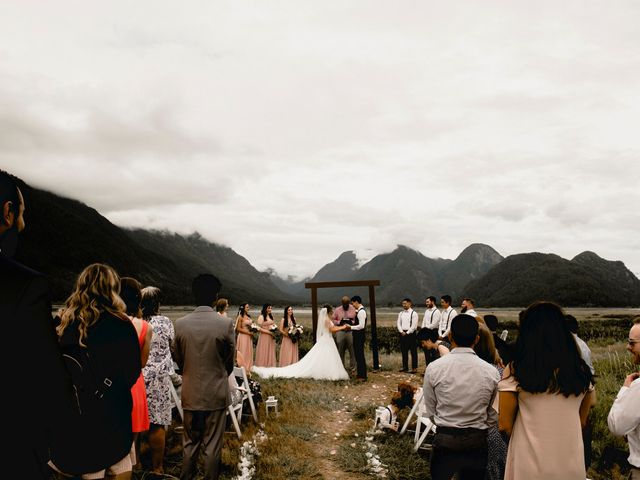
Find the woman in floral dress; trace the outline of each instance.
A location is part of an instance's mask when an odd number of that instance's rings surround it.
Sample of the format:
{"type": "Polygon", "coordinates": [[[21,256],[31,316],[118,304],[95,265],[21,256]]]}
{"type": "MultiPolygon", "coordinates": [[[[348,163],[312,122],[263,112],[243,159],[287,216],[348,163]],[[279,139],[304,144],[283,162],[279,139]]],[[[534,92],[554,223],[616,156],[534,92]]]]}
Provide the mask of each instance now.
{"type": "Polygon", "coordinates": [[[150,423],[149,438],[152,460],[152,472],[157,473],[163,473],[163,464],[165,445],[166,426],[171,424],[172,417],[171,386],[171,375],[174,370],[171,354],[170,346],[174,338],[174,327],[170,319],[159,314],[161,291],[155,287],[147,287],[142,290],[142,304],[143,316],[153,328],[154,333],[151,344],[149,358],[146,365],[143,369],[143,375],[145,382],[150,423]]]}

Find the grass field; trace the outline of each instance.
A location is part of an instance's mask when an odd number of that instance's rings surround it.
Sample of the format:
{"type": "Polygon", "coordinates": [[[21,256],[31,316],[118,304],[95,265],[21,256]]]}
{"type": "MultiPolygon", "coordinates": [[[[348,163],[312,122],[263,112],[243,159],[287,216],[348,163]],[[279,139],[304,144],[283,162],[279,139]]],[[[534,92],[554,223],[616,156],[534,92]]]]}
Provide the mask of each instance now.
{"type": "MultiPolygon", "coordinates": [[[[265,433],[266,439],[256,444],[258,452],[253,465],[255,479],[348,479],[383,478],[374,472],[375,461],[380,461],[379,472],[386,473],[384,478],[408,480],[429,478],[429,456],[427,451],[412,453],[413,432],[401,436],[394,432],[371,436],[367,432],[372,428],[375,406],[386,405],[400,381],[407,380],[416,386],[421,385],[422,376],[396,372],[400,365],[400,354],[394,352],[380,355],[381,370],[371,374],[367,383],[277,379],[261,381],[263,396],[274,395],[279,401],[279,415],[265,413],[263,405],[260,409],[260,426],[247,419],[243,424],[243,440],[238,440],[230,427],[225,437],[223,479],[240,478],[238,465],[242,443],[251,440],[258,430],[265,433]]],[[[627,449],[625,441],[610,434],[607,425],[607,414],[624,378],[634,368],[622,342],[599,335],[596,340],[589,342],[593,352],[597,376],[596,383],[598,402],[590,416],[593,427],[593,460],[588,475],[592,480],[626,479],[624,468],[627,449]]],[[[624,323],[638,311],[607,311],[587,309],[571,312],[587,324],[597,318],[614,316],[624,323]]],[[[178,445],[167,459],[168,473],[178,477],[181,459],[178,445]]],[[[137,479],[157,478],[144,471],[134,473],[137,479]]],[[[419,374],[424,370],[424,358],[420,357],[419,374]]],[[[399,422],[403,422],[409,410],[400,413],[399,422]]],[[[179,435],[172,435],[174,444],[179,443],[179,435]]],[[[511,310],[511,315],[517,316],[517,310],[511,310]]],[[[506,318],[508,311],[499,311],[506,318]]]]}

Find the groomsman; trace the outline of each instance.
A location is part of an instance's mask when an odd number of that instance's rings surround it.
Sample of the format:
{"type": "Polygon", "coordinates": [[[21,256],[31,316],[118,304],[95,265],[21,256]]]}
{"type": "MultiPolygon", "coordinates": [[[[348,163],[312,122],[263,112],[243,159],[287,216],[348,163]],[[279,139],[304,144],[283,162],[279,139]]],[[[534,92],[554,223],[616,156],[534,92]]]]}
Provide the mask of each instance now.
{"type": "MultiPolygon", "coordinates": [[[[425,311],[422,324],[422,328],[425,329],[438,330],[441,318],[441,314],[437,307],[436,301],[437,301],[435,296],[429,296],[425,302],[427,308],[425,311]]],[[[423,349],[425,360],[425,365],[427,365],[436,358],[433,350],[423,349]]]]}
{"type": "Polygon", "coordinates": [[[451,325],[451,321],[457,316],[456,310],[451,307],[452,299],[450,295],[443,295],[440,302],[442,307],[440,324],[439,327],[439,332],[440,338],[446,338],[449,334],[451,325]]]}
{"type": "Polygon", "coordinates": [[[464,298],[461,304],[461,312],[459,313],[464,313],[473,317],[476,318],[478,315],[475,310],[475,303],[472,299],[468,298],[464,298]]]}
{"type": "Polygon", "coordinates": [[[362,305],[360,296],[353,296],[351,299],[352,304],[356,311],[355,323],[350,327],[353,337],[353,341],[357,371],[356,378],[362,381],[366,381],[367,377],[367,370],[364,352],[365,338],[365,330],[367,317],[367,313],[362,305]]]}
{"type": "Polygon", "coordinates": [[[399,313],[397,321],[397,328],[400,334],[400,344],[402,356],[402,368],[399,372],[408,372],[408,353],[411,352],[412,364],[411,373],[417,373],[417,350],[416,331],[419,319],[418,314],[412,308],[412,302],[409,298],[405,298],[402,302],[403,311],[399,313]]]}

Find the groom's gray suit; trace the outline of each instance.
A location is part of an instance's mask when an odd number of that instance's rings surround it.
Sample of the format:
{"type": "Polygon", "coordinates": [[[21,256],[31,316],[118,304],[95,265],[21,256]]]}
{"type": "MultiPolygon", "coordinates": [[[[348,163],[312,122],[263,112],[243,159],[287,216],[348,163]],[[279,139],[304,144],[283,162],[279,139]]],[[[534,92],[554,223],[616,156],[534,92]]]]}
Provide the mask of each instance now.
{"type": "Polygon", "coordinates": [[[174,358],[182,372],[183,379],[181,399],[184,412],[184,444],[182,479],[188,479],[195,475],[199,451],[202,445],[205,458],[204,479],[217,479],[221,455],[226,418],[226,408],[230,403],[228,377],[233,370],[235,347],[234,326],[231,320],[216,313],[211,307],[199,306],[191,313],[177,320],[175,326],[174,358]]]}

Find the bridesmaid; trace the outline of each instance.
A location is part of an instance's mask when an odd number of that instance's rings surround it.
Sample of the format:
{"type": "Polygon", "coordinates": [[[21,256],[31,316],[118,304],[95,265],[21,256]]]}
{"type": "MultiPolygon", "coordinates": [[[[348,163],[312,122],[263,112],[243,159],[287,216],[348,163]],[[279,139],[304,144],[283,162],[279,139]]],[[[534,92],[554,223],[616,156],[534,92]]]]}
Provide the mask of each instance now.
{"type": "Polygon", "coordinates": [[[249,327],[253,323],[249,313],[250,309],[250,304],[246,302],[240,305],[236,320],[236,324],[235,328],[237,333],[236,348],[241,354],[247,374],[248,375],[253,365],[253,334],[249,327]]]}
{"type": "Polygon", "coordinates": [[[298,362],[299,359],[298,344],[293,342],[290,338],[288,332],[289,325],[297,325],[293,312],[293,308],[289,306],[284,309],[284,316],[280,323],[279,329],[282,335],[280,351],[279,366],[282,367],[298,362]]]}
{"type": "Polygon", "coordinates": [[[269,304],[264,304],[260,315],[258,318],[257,323],[260,328],[260,333],[256,349],[255,364],[256,366],[265,367],[276,367],[276,347],[275,334],[269,329],[275,325],[272,314],[272,306],[269,304]]]}

